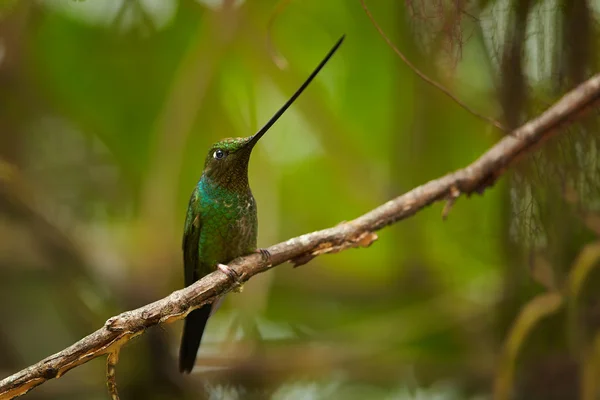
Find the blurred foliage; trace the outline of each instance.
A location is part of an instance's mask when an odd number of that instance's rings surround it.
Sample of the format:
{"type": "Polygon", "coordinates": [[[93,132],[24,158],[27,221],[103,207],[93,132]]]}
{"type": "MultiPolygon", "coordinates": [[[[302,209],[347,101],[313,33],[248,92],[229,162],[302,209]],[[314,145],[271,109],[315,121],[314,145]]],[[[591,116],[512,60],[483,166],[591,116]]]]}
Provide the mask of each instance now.
{"type": "MultiPolygon", "coordinates": [[[[382,40],[357,1],[129,0],[108,1],[0,0],[0,297],[0,376],[6,376],[61,349],[100,326],[109,316],[162,297],[183,285],[180,243],[187,198],[200,174],[208,145],[223,137],[252,135],[302,82],[342,32],[347,41],[307,91],[266,136],[252,158],[249,177],[259,208],[259,245],[264,246],[348,220],[420,184],[467,164],[500,139],[502,135],[417,78],[382,40]]],[[[188,377],[177,374],[176,359],[181,323],[153,329],[122,351],[117,376],[122,399],[262,398],[283,399],[598,399],[600,372],[600,338],[599,259],[600,205],[598,119],[595,111],[534,153],[483,195],[459,200],[445,222],[439,204],[381,232],[379,241],[368,249],[321,257],[296,270],[284,266],[249,281],[242,294],[231,295],[209,324],[195,373],[188,377]]],[[[411,61],[475,109],[514,127],[538,114],[571,88],[598,70],[598,2],[587,0],[468,0],[367,1],[377,22],[411,61]]],[[[28,399],[106,399],[103,361],[93,361],[29,393],[28,399]]]]}

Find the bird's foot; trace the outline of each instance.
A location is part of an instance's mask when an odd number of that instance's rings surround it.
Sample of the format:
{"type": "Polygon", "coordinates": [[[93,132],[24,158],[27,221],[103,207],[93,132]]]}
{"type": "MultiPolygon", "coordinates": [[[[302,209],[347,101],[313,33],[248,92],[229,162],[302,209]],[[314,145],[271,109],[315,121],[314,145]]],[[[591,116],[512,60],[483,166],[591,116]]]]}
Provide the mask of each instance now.
{"type": "Polygon", "coordinates": [[[217,263],[217,268],[231,279],[235,284],[234,288],[231,290],[240,294],[243,290],[243,285],[240,281],[239,276],[239,274],[228,266],[224,264],[219,263],[218,265],[217,263]]]}
{"type": "Polygon", "coordinates": [[[260,248],[255,250],[254,249],[254,253],[257,253],[261,255],[261,258],[264,263],[268,265],[270,265],[271,261],[271,255],[269,251],[266,249],[260,248]]]}

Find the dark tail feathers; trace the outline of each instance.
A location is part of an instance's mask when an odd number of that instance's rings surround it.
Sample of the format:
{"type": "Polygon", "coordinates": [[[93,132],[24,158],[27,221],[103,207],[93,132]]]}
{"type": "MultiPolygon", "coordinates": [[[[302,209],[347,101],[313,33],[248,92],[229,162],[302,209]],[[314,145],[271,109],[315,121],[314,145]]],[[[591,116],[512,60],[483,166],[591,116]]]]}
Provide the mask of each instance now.
{"type": "Polygon", "coordinates": [[[184,328],[180,347],[179,366],[180,372],[190,373],[194,367],[197,354],[206,325],[211,312],[212,304],[206,304],[200,308],[192,311],[185,319],[184,328]]]}

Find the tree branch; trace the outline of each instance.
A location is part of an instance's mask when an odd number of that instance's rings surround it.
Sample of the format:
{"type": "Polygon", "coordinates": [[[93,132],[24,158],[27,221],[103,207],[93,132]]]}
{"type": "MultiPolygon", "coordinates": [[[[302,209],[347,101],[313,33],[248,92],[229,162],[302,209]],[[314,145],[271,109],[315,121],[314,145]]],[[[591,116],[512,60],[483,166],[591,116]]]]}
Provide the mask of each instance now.
{"type": "MultiPolygon", "coordinates": [[[[228,265],[238,273],[242,282],[259,273],[264,272],[287,261],[300,265],[321,254],[338,252],[349,248],[369,246],[377,237],[374,232],[414,214],[421,209],[437,201],[446,200],[453,202],[462,194],[482,193],[489,186],[512,164],[546,140],[562,126],[570,124],[600,99],[600,73],[570,92],[540,116],[522,126],[506,136],[474,162],[466,167],[420,186],[401,196],[396,198],[353,220],[331,228],[303,235],[267,248],[271,255],[270,265],[266,265],[260,254],[254,254],[236,259],[228,265]]],[[[137,309],[110,318],[103,327],[69,347],[7,378],[0,382],[0,400],[9,399],[23,394],[50,379],[59,377],[71,369],[92,359],[104,355],[116,354],[120,348],[134,337],[143,333],[147,328],[160,324],[170,323],[183,318],[193,309],[213,300],[231,290],[236,285],[222,272],[215,272],[186,288],[172,293],[167,297],[137,309]]],[[[449,212],[446,206],[444,214],[449,212]]]]}
{"type": "Polygon", "coordinates": [[[479,113],[471,108],[457,97],[448,89],[438,82],[429,77],[415,66],[392,42],[377,22],[370,11],[365,2],[365,0],[360,0],[362,6],[366,14],[371,22],[388,45],[411,70],[424,81],[439,90],[465,110],[474,116],[492,125],[501,130],[506,132],[507,130],[501,123],[492,118],[479,113]]]}

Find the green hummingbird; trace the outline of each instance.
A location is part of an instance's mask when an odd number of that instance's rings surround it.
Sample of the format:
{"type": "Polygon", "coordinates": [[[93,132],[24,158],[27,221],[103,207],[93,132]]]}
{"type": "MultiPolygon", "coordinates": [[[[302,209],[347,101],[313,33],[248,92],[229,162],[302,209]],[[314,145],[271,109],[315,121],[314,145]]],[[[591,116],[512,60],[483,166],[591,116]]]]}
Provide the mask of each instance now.
{"type": "MultiPolygon", "coordinates": [[[[257,234],[258,224],[256,204],[248,182],[248,165],[251,152],[258,141],[291,105],[310,83],[333,55],[344,40],[342,36],[308,78],[292,96],[258,132],[250,137],[225,139],[214,144],[210,149],[206,158],[203,172],[190,198],[185,221],[183,240],[184,278],[186,287],[218,268],[237,283],[237,274],[225,264],[238,257],[259,251],[266,258],[271,257],[266,250],[257,249],[257,234]]],[[[189,373],[193,369],[203,333],[208,319],[218,306],[218,302],[200,307],[190,312],[185,319],[180,349],[179,366],[180,371],[189,373]]]]}

